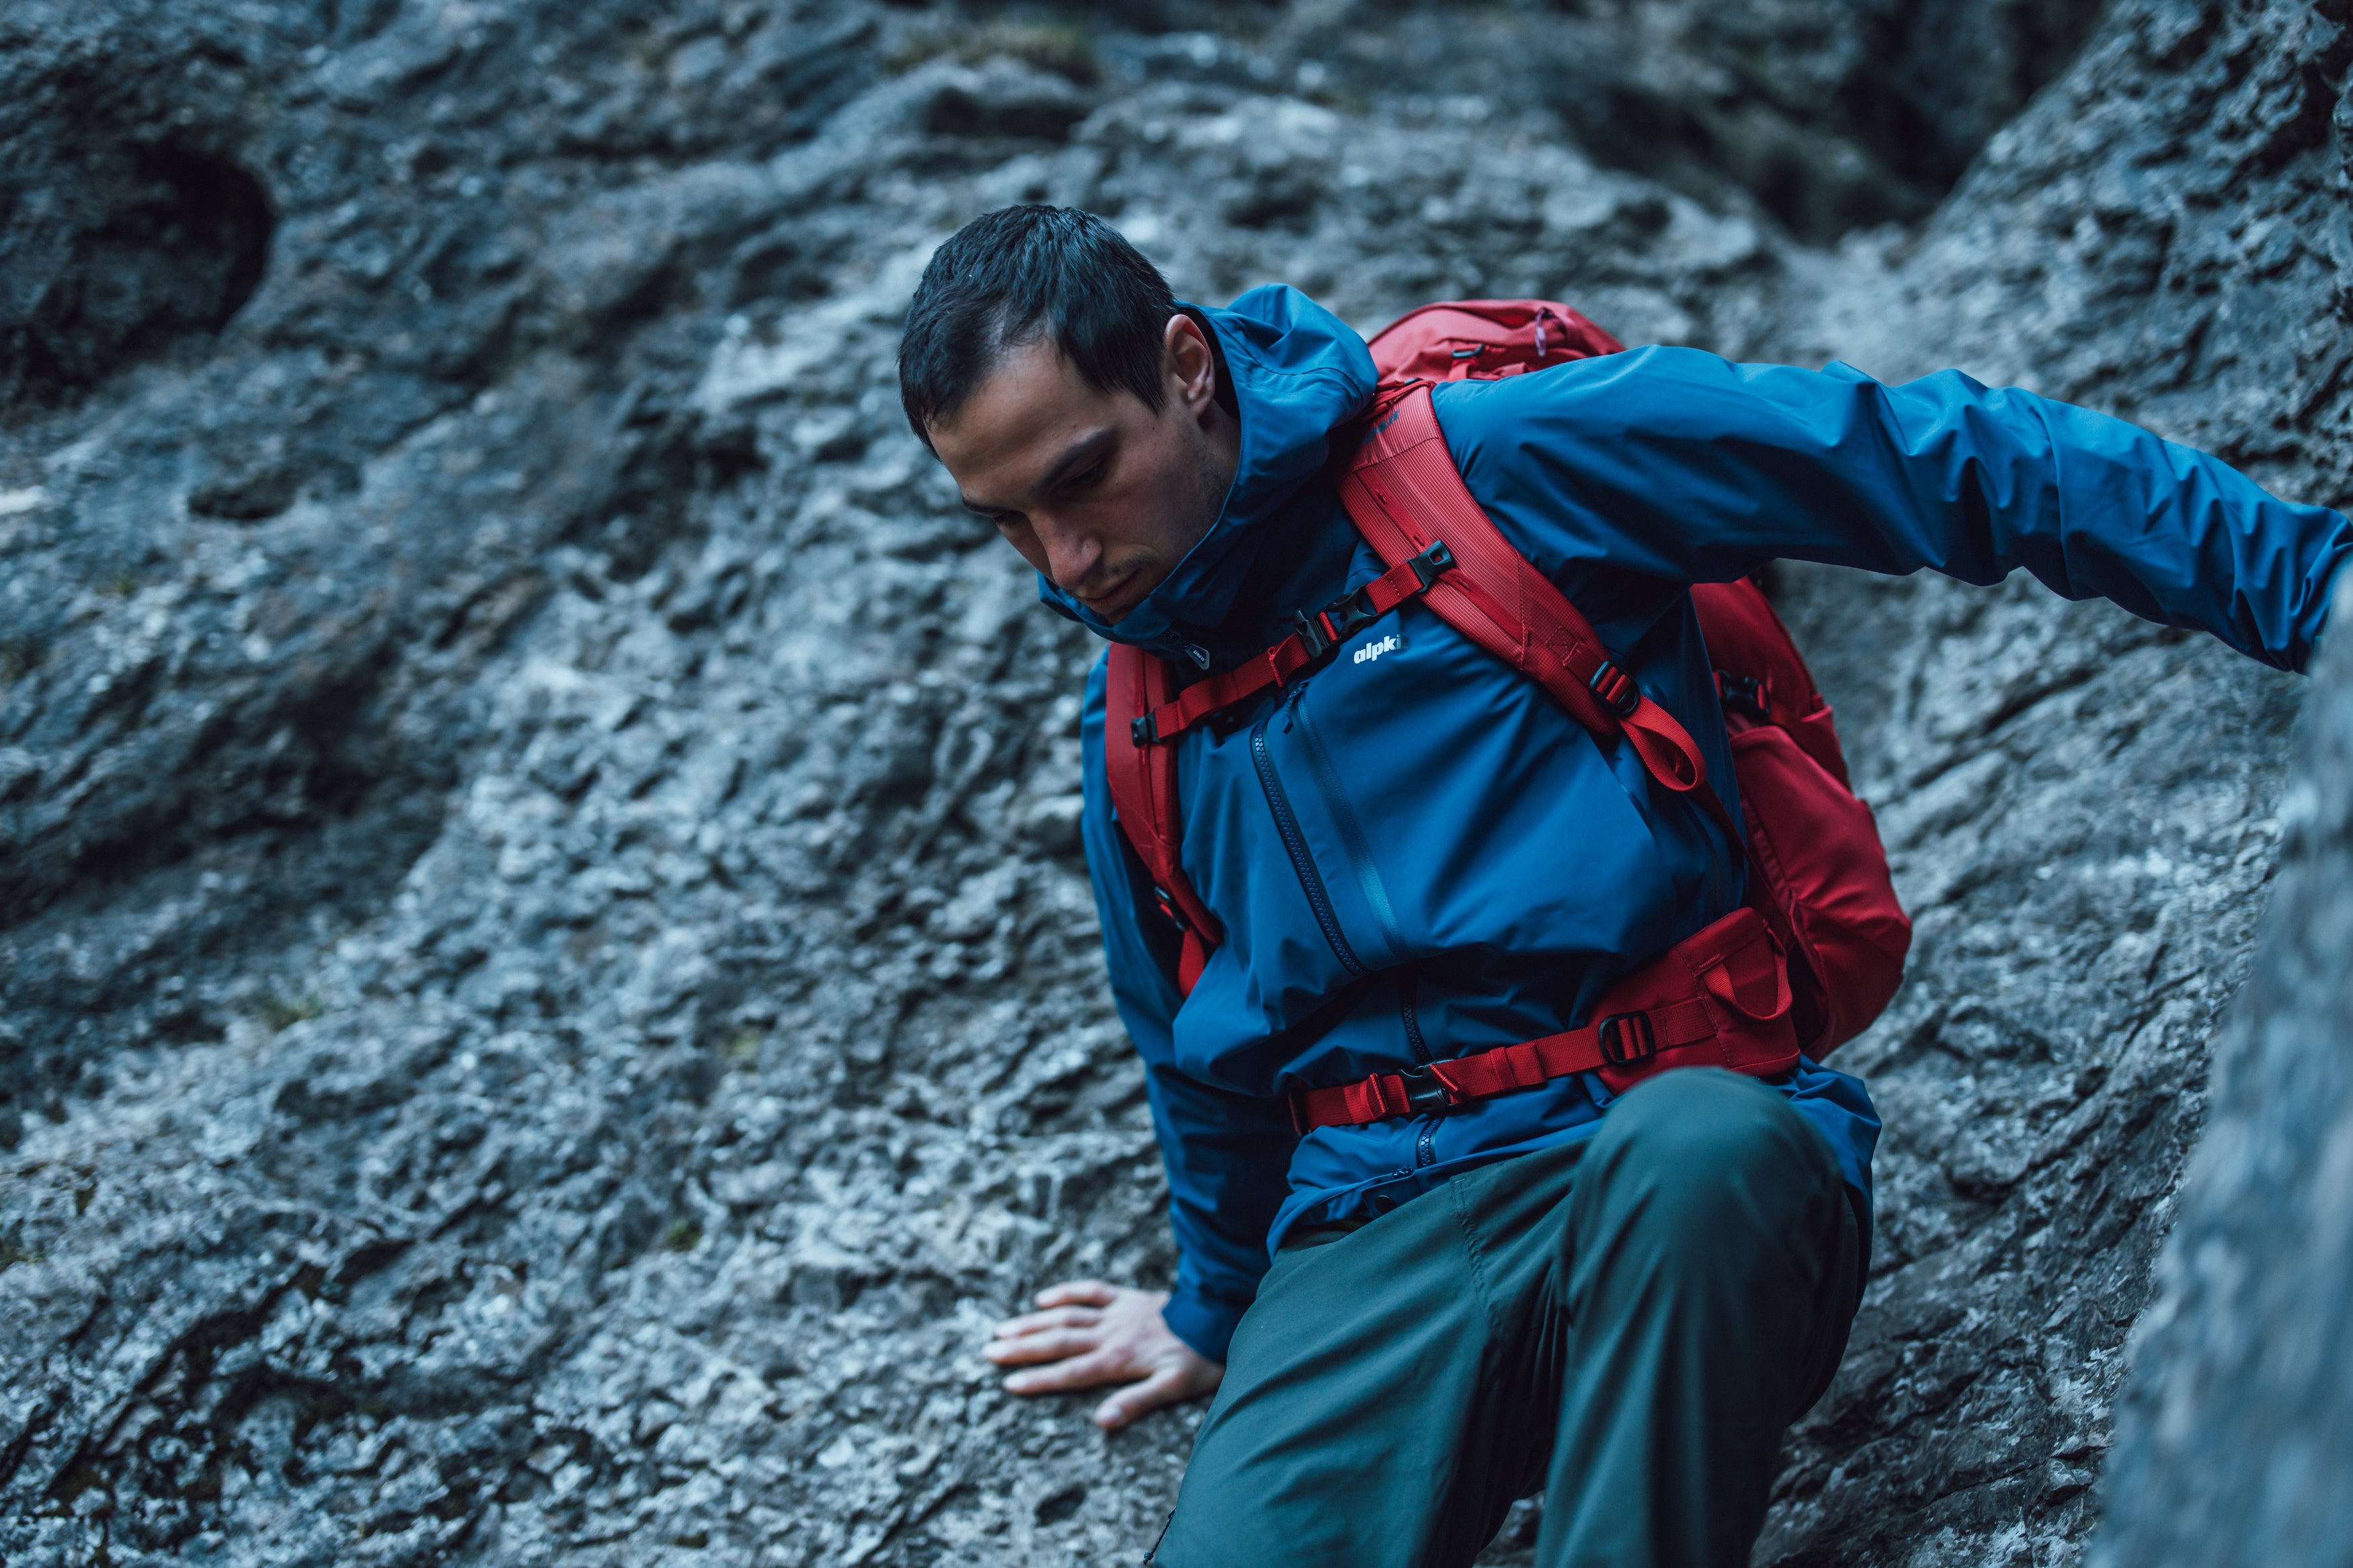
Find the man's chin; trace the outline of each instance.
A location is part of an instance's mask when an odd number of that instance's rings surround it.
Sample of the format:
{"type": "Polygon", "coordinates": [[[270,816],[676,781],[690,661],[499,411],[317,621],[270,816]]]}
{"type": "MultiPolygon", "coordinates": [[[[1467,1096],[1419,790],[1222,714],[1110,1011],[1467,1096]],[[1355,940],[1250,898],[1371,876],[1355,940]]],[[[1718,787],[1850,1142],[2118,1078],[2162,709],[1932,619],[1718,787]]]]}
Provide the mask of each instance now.
{"type": "Polygon", "coordinates": [[[1115,590],[1099,599],[1079,598],[1078,602],[1091,613],[1107,624],[1115,625],[1134,609],[1150,592],[1154,583],[1142,581],[1141,574],[1124,583],[1115,590]]]}

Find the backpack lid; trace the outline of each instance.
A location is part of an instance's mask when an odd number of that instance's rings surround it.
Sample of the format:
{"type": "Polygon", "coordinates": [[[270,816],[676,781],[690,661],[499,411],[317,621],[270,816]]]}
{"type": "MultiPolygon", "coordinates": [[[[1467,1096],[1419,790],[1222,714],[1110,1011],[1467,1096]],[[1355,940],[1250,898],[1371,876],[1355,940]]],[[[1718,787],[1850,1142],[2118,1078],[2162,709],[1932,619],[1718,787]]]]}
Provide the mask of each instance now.
{"type": "Polygon", "coordinates": [[[1573,360],[1622,352],[1622,343],[1573,308],[1555,300],[1444,300],[1410,310],[1372,336],[1367,344],[1384,383],[1418,379],[1436,381],[1496,377],[1525,373],[1573,360]]]}

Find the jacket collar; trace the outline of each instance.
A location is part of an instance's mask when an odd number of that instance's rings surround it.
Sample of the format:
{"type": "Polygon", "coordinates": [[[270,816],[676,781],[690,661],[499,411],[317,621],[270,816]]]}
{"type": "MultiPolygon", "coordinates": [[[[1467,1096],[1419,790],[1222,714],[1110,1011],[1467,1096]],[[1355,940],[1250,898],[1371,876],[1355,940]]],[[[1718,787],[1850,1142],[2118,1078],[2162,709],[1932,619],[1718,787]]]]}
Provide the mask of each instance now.
{"type": "Polygon", "coordinates": [[[1301,542],[1284,539],[1285,509],[1301,489],[1317,477],[1327,460],[1329,432],[1356,415],[1370,398],[1377,378],[1369,353],[1355,330],[1293,288],[1272,284],[1249,291],[1224,310],[1187,308],[1209,324],[1238,406],[1241,437],[1238,468],[1217,521],[1164,580],[1113,627],[1039,574],[1040,601],[1103,636],[1175,659],[1220,640],[1215,635],[1270,575],[1280,576],[1301,542]]]}

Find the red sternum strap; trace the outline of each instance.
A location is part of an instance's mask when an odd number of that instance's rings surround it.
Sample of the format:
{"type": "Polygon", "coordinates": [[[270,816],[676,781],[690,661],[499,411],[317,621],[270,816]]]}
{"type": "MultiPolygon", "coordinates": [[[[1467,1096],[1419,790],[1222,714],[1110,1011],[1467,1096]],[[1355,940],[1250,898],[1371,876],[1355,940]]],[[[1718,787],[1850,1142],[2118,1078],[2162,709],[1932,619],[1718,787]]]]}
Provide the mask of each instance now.
{"type": "Polygon", "coordinates": [[[1440,541],[1310,616],[1303,613],[1293,616],[1297,631],[1242,664],[1198,683],[1133,721],[1131,740],[1139,747],[1166,742],[1225,709],[1281,685],[1360,626],[1425,593],[1455,563],[1444,543],[1440,541]]]}

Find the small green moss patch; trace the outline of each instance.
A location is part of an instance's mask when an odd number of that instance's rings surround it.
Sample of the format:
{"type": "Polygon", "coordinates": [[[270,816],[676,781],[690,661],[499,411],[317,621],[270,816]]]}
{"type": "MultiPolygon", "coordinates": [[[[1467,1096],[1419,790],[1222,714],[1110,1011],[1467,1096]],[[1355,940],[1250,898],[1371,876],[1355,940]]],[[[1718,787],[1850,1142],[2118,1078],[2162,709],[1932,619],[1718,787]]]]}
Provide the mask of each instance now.
{"type": "Polygon", "coordinates": [[[14,683],[40,665],[43,650],[39,642],[28,634],[0,637],[0,683],[14,683]]]}
{"type": "Polygon", "coordinates": [[[977,65],[991,58],[1009,58],[1085,86],[1099,81],[1103,67],[1091,33],[1075,24],[996,22],[978,26],[924,30],[912,34],[887,58],[887,67],[902,74],[939,57],[951,56],[965,65],[977,65]]]}
{"type": "Polygon", "coordinates": [[[257,1005],[256,1013],[263,1024],[274,1033],[296,1024],[319,1017],[324,1008],[314,995],[307,994],[291,998],[275,993],[264,995],[257,1005]]]}
{"type": "Polygon", "coordinates": [[[0,1233],[0,1271],[20,1263],[37,1264],[46,1260],[46,1251],[38,1247],[27,1247],[23,1240],[22,1225],[20,1221],[0,1233]]]}

